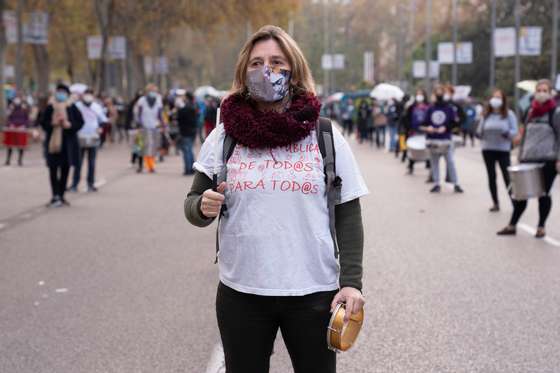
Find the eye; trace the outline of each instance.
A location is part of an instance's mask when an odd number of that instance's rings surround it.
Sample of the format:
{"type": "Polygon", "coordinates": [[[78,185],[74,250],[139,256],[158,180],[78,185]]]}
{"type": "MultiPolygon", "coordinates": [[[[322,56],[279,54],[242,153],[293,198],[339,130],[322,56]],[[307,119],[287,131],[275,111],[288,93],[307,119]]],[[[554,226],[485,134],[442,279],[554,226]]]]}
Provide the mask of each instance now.
{"type": "Polygon", "coordinates": [[[252,61],[250,65],[252,67],[257,67],[263,64],[262,63],[260,60],[254,60],[256,61],[252,61]]]}

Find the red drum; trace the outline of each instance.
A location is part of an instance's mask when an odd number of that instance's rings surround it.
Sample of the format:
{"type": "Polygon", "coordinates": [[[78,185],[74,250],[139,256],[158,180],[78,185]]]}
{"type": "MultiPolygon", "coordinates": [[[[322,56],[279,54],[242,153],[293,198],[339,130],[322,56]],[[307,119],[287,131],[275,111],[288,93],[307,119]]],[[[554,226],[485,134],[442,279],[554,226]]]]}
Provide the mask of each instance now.
{"type": "Polygon", "coordinates": [[[20,128],[16,127],[8,127],[4,129],[4,140],[3,142],[6,147],[13,148],[18,148],[23,149],[27,147],[28,141],[28,131],[23,127],[20,128]]]}

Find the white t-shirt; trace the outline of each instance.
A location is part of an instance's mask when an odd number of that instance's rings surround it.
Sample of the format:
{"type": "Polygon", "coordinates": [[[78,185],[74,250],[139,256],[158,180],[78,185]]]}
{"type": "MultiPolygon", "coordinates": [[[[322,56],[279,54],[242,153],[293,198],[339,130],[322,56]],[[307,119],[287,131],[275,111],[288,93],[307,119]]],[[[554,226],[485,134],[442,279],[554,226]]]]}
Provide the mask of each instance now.
{"type": "Polygon", "coordinates": [[[155,102],[153,106],[149,106],[146,96],[141,97],[136,104],[137,108],[137,113],[139,121],[145,129],[155,129],[160,123],[160,114],[163,109],[163,105],[162,101],[161,96],[158,95],[155,102]]]}
{"type": "MultiPolygon", "coordinates": [[[[227,188],[225,194],[228,214],[221,219],[219,235],[219,264],[220,280],[226,285],[240,292],[272,296],[297,296],[338,289],[339,264],[334,255],[334,248],[330,233],[323,165],[315,130],[308,137],[291,146],[260,150],[250,149],[238,144],[227,164],[227,188]]],[[[341,204],[365,195],[368,191],[349,146],[338,130],[333,125],[333,133],[336,155],[336,172],[342,179],[341,204]]],[[[222,166],[224,129],[221,123],[208,137],[202,147],[194,168],[210,177],[222,166]]]]}
{"type": "Polygon", "coordinates": [[[82,115],[84,122],[83,126],[78,133],[78,136],[83,137],[98,137],[97,131],[100,126],[100,124],[105,123],[108,121],[107,117],[103,111],[102,106],[98,103],[94,101],[89,106],[85,105],[82,101],[78,101],[76,104],[82,115]]]}

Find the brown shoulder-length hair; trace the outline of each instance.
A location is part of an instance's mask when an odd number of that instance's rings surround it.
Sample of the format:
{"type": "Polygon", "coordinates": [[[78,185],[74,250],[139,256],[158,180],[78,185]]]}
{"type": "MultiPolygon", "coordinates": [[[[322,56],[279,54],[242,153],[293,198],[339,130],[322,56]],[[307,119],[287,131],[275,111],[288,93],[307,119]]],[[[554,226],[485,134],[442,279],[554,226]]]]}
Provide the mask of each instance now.
{"type": "Polygon", "coordinates": [[[508,109],[509,111],[507,97],[504,92],[500,89],[495,89],[492,93],[492,94],[488,99],[485,105],[485,109],[483,115],[485,119],[494,111],[490,105],[490,99],[497,93],[501,94],[502,100],[502,106],[500,109],[500,114],[502,118],[506,119],[508,116],[508,109]]]}
{"type": "Polygon", "coordinates": [[[234,80],[232,85],[231,94],[247,94],[246,75],[249,63],[250,55],[255,45],[259,42],[269,40],[275,40],[286,57],[291,67],[291,76],[290,85],[294,93],[308,93],[315,94],[315,84],[307,61],[298,45],[291,36],[278,26],[268,25],[263,27],[250,37],[241,50],[239,54],[235,70],[234,80]]]}

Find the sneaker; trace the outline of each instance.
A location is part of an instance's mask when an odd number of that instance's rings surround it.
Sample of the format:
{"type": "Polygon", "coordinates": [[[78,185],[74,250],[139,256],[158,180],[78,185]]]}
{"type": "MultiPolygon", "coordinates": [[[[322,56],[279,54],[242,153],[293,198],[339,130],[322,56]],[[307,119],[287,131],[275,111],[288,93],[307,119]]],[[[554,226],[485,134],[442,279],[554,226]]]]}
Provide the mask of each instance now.
{"type": "Polygon", "coordinates": [[[538,227],[536,233],[535,232],[535,237],[540,239],[545,237],[546,236],[546,232],[544,227],[538,227]]]}
{"type": "Polygon", "coordinates": [[[78,190],[77,186],[70,186],[72,187],[68,188],[68,191],[73,193],[77,193],[78,191],[78,190]]]}
{"type": "Polygon", "coordinates": [[[93,185],[89,185],[87,189],[88,192],[96,192],[99,190],[93,185]]]}
{"type": "Polygon", "coordinates": [[[516,228],[511,226],[507,226],[501,230],[497,232],[497,235],[501,236],[516,235],[516,228]]]}
{"type": "Polygon", "coordinates": [[[59,201],[61,202],[63,206],[69,207],[71,204],[65,199],[63,198],[59,201]]]}
{"type": "Polygon", "coordinates": [[[49,207],[56,208],[63,206],[63,205],[62,201],[58,198],[53,198],[53,199],[49,205],[49,207]]]}
{"type": "Polygon", "coordinates": [[[454,188],[454,192],[457,193],[464,193],[464,191],[459,185],[455,185],[454,188]]]}
{"type": "Polygon", "coordinates": [[[430,193],[440,193],[441,191],[441,187],[439,185],[435,185],[430,191],[430,193]]]}
{"type": "Polygon", "coordinates": [[[495,205],[488,210],[491,212],[498,212],[500,211],[500,207],[497,205],[495,205]]]}

